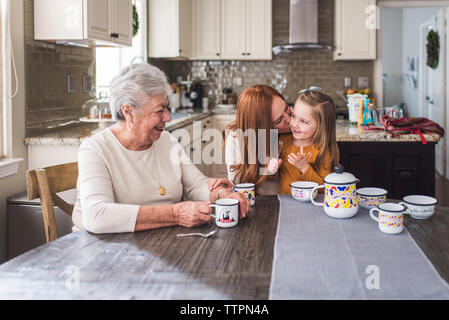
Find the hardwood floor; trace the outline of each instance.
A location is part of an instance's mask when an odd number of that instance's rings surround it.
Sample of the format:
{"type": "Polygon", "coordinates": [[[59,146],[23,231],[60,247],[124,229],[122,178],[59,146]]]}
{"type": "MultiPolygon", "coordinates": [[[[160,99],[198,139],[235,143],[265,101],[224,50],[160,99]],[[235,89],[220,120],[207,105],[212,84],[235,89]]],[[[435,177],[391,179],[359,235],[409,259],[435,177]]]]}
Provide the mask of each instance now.
{"type": "Polygon", "coordinates": [[[436,187],[435,189],[436,197],[438,201],[438,205],[441,206],[449,207],[449,180],[437,174],[436,175],[436,187]]]}

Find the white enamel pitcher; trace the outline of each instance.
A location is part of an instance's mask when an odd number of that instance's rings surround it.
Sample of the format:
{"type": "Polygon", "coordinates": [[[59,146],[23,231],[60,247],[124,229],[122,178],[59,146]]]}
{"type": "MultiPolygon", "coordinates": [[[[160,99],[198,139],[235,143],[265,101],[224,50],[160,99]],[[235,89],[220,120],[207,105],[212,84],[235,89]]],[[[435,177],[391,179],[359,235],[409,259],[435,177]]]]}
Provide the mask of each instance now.
{"type": "Polygon", "coordinates": [[[312,193],[321,188],[325,188],[324,202],[317,202],[313,199],[310,199],[314,205],[323,206],[326,214],[331,217],[336,218],[349,218],[356,215],[358,211],[358,205],[356,193],[356,184],[359,180],[349,173],[343,171],[343,167],[340,166],[335,167],[335,172],[328,175],[323,179],[325,184],[313,188],[312,193]]]}

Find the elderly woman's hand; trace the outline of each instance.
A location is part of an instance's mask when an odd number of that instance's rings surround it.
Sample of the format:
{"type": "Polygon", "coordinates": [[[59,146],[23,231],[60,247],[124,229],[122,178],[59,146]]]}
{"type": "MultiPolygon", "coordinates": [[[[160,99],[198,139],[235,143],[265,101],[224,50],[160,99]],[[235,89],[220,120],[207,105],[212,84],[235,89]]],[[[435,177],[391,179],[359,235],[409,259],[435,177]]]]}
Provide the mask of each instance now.
{"type": "Polygon", "coordinates": [[[212,178],[208,179],[208,187],[209,191],[211,191],[221,185],[225,186],[227,188],[231,188],[234,186],[230,180],[226,178],[212,178]]]}
{"type": "Polygon", "coordinates": [[[212,208],[209,206],[211,202],[205,202],[197,201],[199,202],[188,201],[184,201],[186,202],[181,202],[174,205],[174,210],[175,218],[178,224],[185,227],[193,227],[198,226],[207,222],[211,219],[212,208]]]}
{"type": "Polygon", "coordinates": [[[240,193],[236,192],[232,192],[234,191],[227,189],[220,192],[220,199],[224,198],[228,198],[237,199],[239,202],[239,218],[245,218],[247,214],[251,211],[251,207],[250,202],[245,196],[240,193]]]}

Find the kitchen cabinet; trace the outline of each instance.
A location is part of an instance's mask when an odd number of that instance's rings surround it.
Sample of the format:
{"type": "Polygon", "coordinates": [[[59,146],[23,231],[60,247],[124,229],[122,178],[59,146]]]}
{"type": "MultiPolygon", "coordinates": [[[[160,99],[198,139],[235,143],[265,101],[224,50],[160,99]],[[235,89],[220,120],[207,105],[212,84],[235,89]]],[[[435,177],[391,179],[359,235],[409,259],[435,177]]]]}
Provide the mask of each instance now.
{"type": "Polygon", "coordinates": [[[351,173],[360,180],[356,187],[381,187],[388,191],[388,198],[397,199],[401,199],[407,195],[415,194],[435,196],[435,143],[428,143],[425,145],[418,143],[382,142],[367,142],[338,142],[340,154],[340,162],[343,166],[345,171],[351,173]]]}
{"type": "Polygon", "coordinates": [[[194,121],[194,122],[186,126],[171,131],[171,134],[176,137],[186,153],[197,167],[204,175],[209,176],[211,175],[211,170],[209,165],[203,161],[203,152],[205,148],[209,141],[204,138],[204,132],[209,129],[212,128],[213,124],[212,115],[201,120],[194,121]]]}
{"type": "Polygon", "coordinates": [[[221,0],[221,16],[222,20],[221,27],[221,55],[223,59],[255,60],[259,59],[272,60],[272,0],[221,0]]]}
{"type": "Polygon", "coordinates": [[[203,59],[214,60],[221,59],[221,45],[220,38],[221,26],[220,22],[221,10],[220,6],[221,0],[192,0],[192,13],[191,17],[192,19],[191,32],[192,40],[191,38],[192,50],[192,59],[203,59]]]}
{"type": "Polygon", "coordinates": [[[45,40],[68,44],[92,46],[131,46],[133,33],[132,24],[132,14],[133,12],[131,0],[34,0],[34,36],[36,40],[45,40]]]}
{"type": "Polygon", "coordinates": [[[191,16],[191,0],[149,0],[148,5],[148,32],[149,56],[156,58],[190,58],[191,54],[191,40],[190,36],[191,16]]]}
{"type": "Polygon", "coordinates": [[[272,60],[272,0],[192,0],[192,59],[197,60],[203,59],[214,60],[272,60]]]}
{"type": "Polygon", "coordinates": [[[61,144],[54,143],[56,144],[43,145],[37,144],[30,144],[27,146],[28,152],[28,170],[35,169],[60,164],[78,161],[78,157],[79,145],[61,144]]]}
{"type": "Polygon", "coordinates": [[[224,142],[222,138],[222,134],[226,126],[231,122],[235,120],[236,116],[235,114],[218,114],[213,116],[213,127],[218,130],[221,134],[221,140],[219,145],[222,146],[221,151],[221,162],[212,164],[210,168],[213,177],[227,177],[227,168],[225,158],[225,153],[224,142]]]}
{"type": "Polygon", "coordinates": [[[372,60],[376,59],[376,31],[378,16],[378,11],[375,6],[377,0],[335,0],[335,23],[334,27],[335,33],[335,43],[334,60],[372,60]]]}

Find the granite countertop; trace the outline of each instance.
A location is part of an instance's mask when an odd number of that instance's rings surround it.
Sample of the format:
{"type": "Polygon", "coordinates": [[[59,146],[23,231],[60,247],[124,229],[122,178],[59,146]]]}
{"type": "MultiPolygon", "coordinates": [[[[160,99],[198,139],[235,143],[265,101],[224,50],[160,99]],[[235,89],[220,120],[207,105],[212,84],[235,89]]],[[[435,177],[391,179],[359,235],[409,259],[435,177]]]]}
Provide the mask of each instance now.
{"type": "MultiPolygon", "coordinates": [[[[407,134],[392,138],[390,133],[382,131],[359,132],[359,128],[355,125],[349,124],[348,120],[342,120],[338,119],[336,129],[337,137],[337,141],[346,142],[399,142],[422,143],[418,134],[407,134]]],[[[99,131],[98,124],[80,124],[79,126],[60,130],[55,132],[33,137],[29,137],[25,139],[25,145],[69,145],[78,146],[85,138],[90,136],[99,131]]],[[[188,125],[195,121],[201,120],[209,116],[217,114],[235,114],[235,109],[231,110],[212,109],[207,111],[202,111],[192,112],[187,116],[175,118],[170,122],[166,124],[165,131],[171,131],[188,125]]],[[[427,141],[435,143],[439,141],[440,137],[438,134],[423,134],[427,141]]]]}
{"type": "MultiPolygon", "coordinates": [[[[393,138],[389,132],[383,131],[366,131],[362,128],[360,133],[358,126],[354,124],[349,124],[349,120],[342,120],[338,119],[336,127],[337,135],[337,141],[346,142],[401,142],[422,143],[419,134],[404,134],[393,138]]],[[[422,134],[428,142],[436,143],[440,140],[440,136],[437,134],[422,134]]]]}
{"type": "MultiPolygon", "coordinates": [[[[90,136],[103,129],[99,129],[98,124],[94,123],[81,123],[75,127],[66,128],[53,132],[37,136],[25,138],[25,145],[40,145],[53,146],[57,145],[74,146],[79,146],[85,138],[90,136]]],[[[189,112],[189,115],[180,118],[174,119],[166,124],[165,130],[169,132],[188,125],[195,121],[201,120],[209,116],[221,114],[235,114],[237,110],[233,109],[228,110],[226,109],[211,109],[206,111],[199,111],[189,112]]],[[[181,109],[179,113],[183,112],[181,109]]]]}

